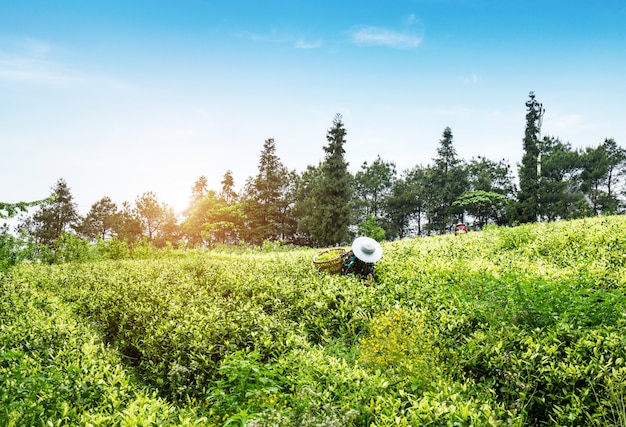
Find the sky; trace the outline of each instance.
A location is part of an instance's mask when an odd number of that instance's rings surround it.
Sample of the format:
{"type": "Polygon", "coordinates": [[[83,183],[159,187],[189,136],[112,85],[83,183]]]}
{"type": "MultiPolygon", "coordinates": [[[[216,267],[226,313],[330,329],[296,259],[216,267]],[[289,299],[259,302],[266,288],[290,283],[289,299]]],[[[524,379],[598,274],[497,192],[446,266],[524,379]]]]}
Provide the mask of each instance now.
{"type": "Polygon", "coordinates": [[[274,137],[277,156],[288,169],[299,172],[323,160],[327,133],[336,114],[341,114],[346,131],[345,157],[352,172],[378,158],[395,163],[398,173],[420,165],[431,165],[445,128],[450,126],[457,155],[465,160],[480,156],[496,161],[506,160],[515,171],[522,155],[527,100],[531,91],[545,108],[541,135],[556,137],[578,149],[599,145],[608,137],[626,148],[626,3],[621,0],[263,0],[0,0],[0,202],[34,201],[47,197],[59,179],[66,180],[81,215],[106,195],[120,206],[150,191],[178,213],[187,208],[193,184],[204,175],[210,189],[219,191],[224,174],[231,170],[237,191],[257,172],[264,141],[274,137]]]}

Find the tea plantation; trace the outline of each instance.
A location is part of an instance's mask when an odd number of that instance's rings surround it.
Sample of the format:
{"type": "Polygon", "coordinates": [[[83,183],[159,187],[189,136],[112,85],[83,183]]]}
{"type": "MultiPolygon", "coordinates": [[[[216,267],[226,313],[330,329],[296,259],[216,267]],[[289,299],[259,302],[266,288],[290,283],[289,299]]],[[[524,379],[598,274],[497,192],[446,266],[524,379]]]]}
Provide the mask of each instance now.
{"type": "Polygon", "coordinates": [[[384,257],[377,265],[377,280],[369,287],[356,278],[317,272],[311,261],[317,250],[303,249],[208,251],[173,251],[153,259],[50,265],[22,263],[0,277],[0,426],[530,426],[626,426],[626,215],[504,228],[494,227],[460,236],[448,235],[383,243],[384,257]]]}

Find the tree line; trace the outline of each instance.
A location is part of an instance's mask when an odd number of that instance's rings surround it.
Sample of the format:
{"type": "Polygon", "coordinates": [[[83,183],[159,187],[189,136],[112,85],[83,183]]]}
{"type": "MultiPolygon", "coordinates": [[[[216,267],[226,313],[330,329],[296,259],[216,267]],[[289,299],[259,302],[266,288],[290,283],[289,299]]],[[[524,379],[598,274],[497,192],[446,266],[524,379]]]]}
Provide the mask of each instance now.
{"type": "MultiPolygon", "coordinates": [[[[52,189],[53,197],[36,203],[36,212],[22,219],[17,229],[18,237],[11,235],[6,225],[0,231],[4,247],[29,246],[32,254],[45,253],[50,257],[61,247],[97,242],[115,242],[129,248],[141,243],[157,247],[213,247],[217,245],[261,245],[265,242],[282,242],[295,245],[322,247],[348,243],[356,235],[367,235],[380,240],[392,240],[412,236],[448,233],[459,221],[474,229],[480,229],[488,224],[505,225],[624,213],[626,206],[624,183],[626,172],[626,151],[609,137],[597,146],[577,149],[555,137],[540,135],[544,109],[531,91],[526,106],[526,123],[521,164],[517,165],[518,179],[516,184],[511,165],[504,159],[496,161],[480,156],[465,160],[456,155],[452,130],[448,127],[444,129],[432,163],[398,172],[394,163],[378,156],[372,163],[364,162],[355,174],[349,172],[345,152],[347,133],[341,115],[337,114],[327,132],[323,160],[299,173],[286,167],[277,155],[275,139],[265,139],[256,175],[249,177],[240,191],[236,191],[231,170],[225,173],[219,190],[210,189],[203,175],[192,185],[189,205],[180,216],[152,192],[146,192],[132,203],[124,202],[120,207],[107,196],[96,202],[85,216],[79,215],[68,184],[61,178],[52,189]]],[[[19,204],[0,204],[0,216],[8,216],[32,206],[23,202],[19,204]]]]}

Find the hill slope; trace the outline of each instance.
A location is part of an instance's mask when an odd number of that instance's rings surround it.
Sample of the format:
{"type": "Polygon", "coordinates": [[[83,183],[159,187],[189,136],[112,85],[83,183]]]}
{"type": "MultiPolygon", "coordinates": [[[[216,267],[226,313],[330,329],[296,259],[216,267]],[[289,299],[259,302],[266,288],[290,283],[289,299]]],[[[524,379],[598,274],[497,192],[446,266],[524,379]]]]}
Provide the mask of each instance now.
{"type": "Polygon", "coordinates": [[[626,297],[626,216],[489,229],[461,236],[442,236],[383,243],[384,256],[377,266],[377,282],[369,288],[356,278],[318,273],[310,261],[316,250],[234,253],[192,251],[157,260],[103,262],[50,266],[25,264],[0,277],[3,299],[0,380],[19,392],[1,394],[0,422],[7,424],[33,421],[31,425],[68,425],[89,422],[94,425],[417,425],[626,425],[623,396],[626,389],[626,297]],[[57,392],[37,380],[39,372],[53,372],[59,382],[83,394],[57,392]]]}

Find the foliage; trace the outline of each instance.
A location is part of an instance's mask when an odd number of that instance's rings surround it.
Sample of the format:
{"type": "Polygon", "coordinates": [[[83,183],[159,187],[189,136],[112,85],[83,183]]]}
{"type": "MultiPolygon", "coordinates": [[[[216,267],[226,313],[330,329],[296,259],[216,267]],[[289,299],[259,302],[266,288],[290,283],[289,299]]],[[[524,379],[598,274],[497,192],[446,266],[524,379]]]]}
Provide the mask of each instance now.
{"type": "Polygon", "coordinates": [[[244,222],[244,214],[240,205],[234,201],[230,203],[221,196],[218,196],[213,190],[209,190],[203,195],[194,200],[186,212],[186,217],[183,221],[181,227],[190,247],[197,247],[206,246],[213,247],[217,244],[235,243],[244,222]]]}
{"type": "Polygon", "coordinates": [[[464,220],[471,223],[473,227],[481,229],[486,224],[504,225],[507,223],[506,210],[515,199],[516,191],[510,165],[503,159],[497,162],[479,156],[476,158],[472,158],[466,167],[468,178],[468,190],[463,194],[482,194],[491,199],[486,206],[483,199],[479,204],[470,203],[466,208],[465,214],[470,216],[464,220]]]}
{"type": "Polygon", "coordinates": [[[453,143],[453,135],[450,128],[446,127],[440,140],[436,158],[430,174],[431,184],[428,206],[429,216],[429,230],[434,233],[443,234],[447,232],[454,223],[459,221],[462,209],[452,203],[467,189],[467,175],[462,162],[457,156],[453,143]]]}
{"type": "Polygon", "coordinates": [[[325,158],[319,167],[319,174],[311,173],[310,191],[304,190],[310,195],[310,199],[307,203],[308,211],[303,221],[307,224],[307,229],[315,243],[319,246],[330,246],[345,243],[349,238],[348,229],[352,222],[350,207],[352,196],[352,176],[347,169],[348,163],[345,159],[345,137],[346,133],[341,115],[337,114],[333,121],[333,125],[327,132],[328,145],[324,146],[325,158]]]}
{"type": "Polygon", "coordinates": [[[5,223],[0,229],[0,272],[9,270],[7,269],[22,260],[19,255],[19,249],[21,242],[14,236],[8,232],[8,227],[5,223]]]}
{"type": "Polygon", "coordinates": [[[378,218],[372,215],[368,215],[364,223],[359,226],[359,234],[365,236],[373,238],[375,240],[380,242],[385,240],[385,230],[378,225],[378,218]]]}
{"type": "Polygon", "coordinates": [[[135,208],[132,212],[131,217],[137,221],[142,232],[142,236],[158,247],[164,247],[167,243],[178,242],[179,230],[175,213],[171,207],[164,203],[159,202],[155,193],[148,191],[138,197],[135,203],[135,208]]]}
{"type": "Polygon", "coordinates": [[[69,262],[86,261],[89,257],[89,246],[88,242],[82,239],[75,233],[65,232],[55,240],[53,244],[54,252],[53,251],[54,258],[53,262],[69,262]]]}
{"type": "Polygon", "coordinates": [[[387,201],[391,193],[395,179],[396,171],[394,163],[384,161],[378,156],[371,165],[365,162],[361,165],[361,169],[355,174],[354,181],[355,192],[354,193],[356,207],[360,213],[357,217],[365,219],[370,216],[381,218],[386,216],[386,210],[387,201]]]}
{"type": "Polygon", "coordinates": [[[368,288],[355,277],[319,273],[310,262],[317,249],[298,249],[268,241],[262,248],[246,246],[216,250],[157,250],[149,243],[132,259],[60,264],[20,263],[1,276],[0,325],[1,422],[19,425],[151,425],[342,426],[449,425],[469,426],[618,425],[625,419],[623,393],[626,387],[626,297],[626,217],[606,217],[526,225],[510,228],[493,226],[461,236],[446,235],[381,243],[386,254],[377,264],[377,282],[368,288]]]}
{"type": "Polygon", "coordinates": [[[487,224],[490,219],[497,221],[501,217],[507,202],[506,196],[498,193],[479,190],[472,190],[462,194],[458,199],[453,202],[453,205],[462,207],[466,212],[476,218],[475,225],[479,228],[487,224]]]}
{"type": "Polygon", "coordinates": [[[593,214],[597,215],[602,213],[607,214],[614,214],[620,211],[620,200],[617,196],[616,190],[623,181],[626,171],[626,150],[618,146],[613,138],[607,138],[601,145],[595,148],[587,147],[582,155],[582,162],[583,166],[581,175],[582,181],[582,189],[587,195],[593,214]]]}
{"type": "Polygon", "coordinates": [[[85,218],[80,218],[67,184],[61,178],[53,190],[60,195],[38,202],[0,203],[0,218],[12,217],[32,206],[39,206],[39,210],[20,224],[19,231],[34,255],[30,260],[54,258],[49,253],[55,250],[53,243],[62,233],[75,231],[92,242],[114,238],[128,244],[129,250],[144,238],[157,248],[180,245],[189,248],[247,244],[259,245],[268,240],[278,240],[298,245],[327,246],[347,243],[367,220],[368,215],[375,215],[388,240],[449,232],[453,224],[463,221],[477,230],[488,224],[509,225],[546,220],[552,221],[626,212],[624,185],[626,173],[626,152],[613,138],[606,138],[602,144],[576,151],[555,137],[541,137],[541,128],[544,112],[534,93],[530,91],[527,107],[522,160],[518,170],[519,192],[509,165],[505,160],[494,161],[477,154],[467,162],[457,156],[450,127],[445,128],[432,164],[415,166],[396,176],[395,163],[383,161],[379,154],[371,164],[365,161],[353,176],[347,169],[345,130],[341,115],[337,114],[326,136],[325,157],[318,165],[310,165],[300,173],[287,169],[277,157],[273,138],[266,140],[260,156],[258,174],[247,179],[241,194],[236,193],[231,169],[225,172],[220,191],[209,191],[207,177],[201,176],[192,188],[190,205],[183,213],[182,224],[172,208],[158,201],[154,193],[146,192],[132,204],[124,201],[120,209],[106,196],[94,204],[85,218]]]}
{"type": "Polygon", "coordinates": [[[91,206],[90,210],[83,220],[79,228],[81,234],[91,239],[105,239],[113,236],[120,220],[120,215],[117,205],[108,197],[104,197],[91,206]]]}
{"type": "Polygon", "coordinates": [[[7,426],[91,425],[96,426],[205,426],[207,420],[184,408],[172,405],[141,384],[113,350],[104,345],[97,334],[77,318],[67,305],[46,291],[32,287],[27,281],[0,274],[0,384],[0,425],[7,426]]]}
{"type": "Polygon", "coordinates": [[[245,232],[247,241],[259,245],[263,240],[281,239],[294,234],[296,226],[292,216],[292,210],[295,197],[293,191],[294,176],[295,172],[290,173],[280,160],[276,154],[275,139],[271,138],[265,141],[259,162],[257,175],[246,183],[246,189],[243,199],[243,209],[246,220],[245,232]]]}
{"type": "Polygon", "coordinates": [[[578,153],[572,150],[569,143],[563,143],[557,139],[545,137],[542,142],[541,147],[543,157],[538,189],[538,212],[541,218],[549,220],[578,218],[582,216],[581,210],[583,195],[580,189],[579,181],[581,159],[578,153]]]}
{"type": "Polygon", "coordinates": [[[11,218],[15,216],[20,213],[26,213],[30,207],[38,206],[44,203],[48,203],[54,201],[57,195],[53,194],[45,199],[29,202],[20,202],[14,203],[0,202],[0,219],[6,219],[11,218]]]}
{"type": "Polygon", "coordinates": [[[394,307],[373,318],[369,323],[369,335],[361,340],[361,353],[358,359],[364,364],[390,371],[390,375],[398,377],[398,381],[407,382],[410,390],[414,392],[427,388],[433,380],[437,379],[443,368],[439,360],[439,349],[436,342],[437,338],[437,328],[429,324],[427,317],[417,309],[398,307],[394,307]]]}
{"type": "Polygon", "coordinates": [[[99,260],[117,260],[130,258],[130,250],[128,245],[121,241],[116,237],[106,240],[102,239],[98,239],[93,249],[93,253],[92,257],[99,260]]]}
{"type": "Polygon", "coordinates": [[[65,180],[60,178],[52,189],[54,198],[41,204],[32,216],[31,221],[24,221],[24,226],[29,229],[31,234],[37,243],[51,247],[54,241],[58,238],[65,232],[69,232],[77,229],[80,219],[77,208],[70,190],[65,180]]]}
{"type": "Polygon", "coordinates": [[[518,196],[516,211],[512,213],[515,221],[521,223],[533,222],[537,220],[539,213],[538,207],[539,203],[539,182],[538,165],[541,153],[540,142],[540,134],[541,122],[544,110],[542,104],[537,101],[534,92],[530,92],[528,101],[525,103],[527,111],[526,116],[526,124],[523,142],[523,154],[521,164],[519,168],[519,183],[520,189],[518,196]]]}

